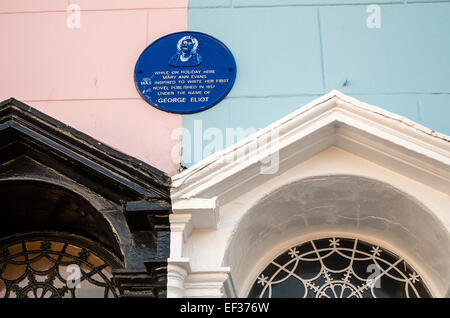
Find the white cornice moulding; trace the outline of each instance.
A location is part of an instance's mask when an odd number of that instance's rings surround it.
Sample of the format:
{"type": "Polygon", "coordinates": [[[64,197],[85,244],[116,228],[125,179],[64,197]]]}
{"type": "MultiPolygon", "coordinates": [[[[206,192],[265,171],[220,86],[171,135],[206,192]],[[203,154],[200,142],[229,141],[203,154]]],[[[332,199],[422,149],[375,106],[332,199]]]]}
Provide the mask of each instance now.
{"type": "Polygon", "coordinates": [[[182,214],[170,214],[169,216],[171,232],[174,233],[182,233],[183,235],[183,241],[185,241],[192,231],[192,214],[190,213],[186,213],[182,214]]]}
{"type": "Polygon", "coordinates": [[[185,291],[184,283],[186,278],[191,271],[190,265],[189,258],[179,257],[171,257],[166,261],[168,262],[167,271],[167,298],[180,298],[184,297],[185,291]]]}
{"type": "Polygon", "coordinates": [[[260,160],[278,151],[279,157],[280,172],[283,172],[333,145],[416,180],[444,193],[450,189],[450,137],[433,131],[410,120],[377,107],[362,102],[334,90],[232,146],[208,157],[182,172],[172,177],[171,195],[175,213],[192,213],[195,220],[194,228],[213,228],[218,218],[218,209],[214,205],[226,203],[236,197],[250,184],[262,183],[272,176],[260,174],[260,160]],[[204,215],[196,219],[195,214],[204,215]],[[238,158],[233,161],[228,158],[238,158]]]}
{"type": "Polygon", "coordinates": [[[211,270],[205,269],[201,271],[190,272],[186,279],[184,283],[185,290],[185,294],[187,297],[194,298],[202,297],[215,298],[213,297],[221,298],[229,295],[226,295],[226,282],[230,280],[230,267],[220,267],[222,268],[212,269],[211,270]]]}
{"type": "MultiPolygon", "coordinates": [[[[217,197],[213,197],[208,199],[199,198],[183,199],[174,200],[172,203],[172,208],[171,223],[172,225],[172,217],[174,221],[177,219],[177,215],[182,215],[191,214],[192,218],[185,223],[190,223],[191,227],[197,229],[207,229],[216,228],[217,223],[219,218],[217,206],[217,197]]],[[[189,231],[186,231],[186,237],[188,237],[190,233],[190,227],[189,231]]]]}

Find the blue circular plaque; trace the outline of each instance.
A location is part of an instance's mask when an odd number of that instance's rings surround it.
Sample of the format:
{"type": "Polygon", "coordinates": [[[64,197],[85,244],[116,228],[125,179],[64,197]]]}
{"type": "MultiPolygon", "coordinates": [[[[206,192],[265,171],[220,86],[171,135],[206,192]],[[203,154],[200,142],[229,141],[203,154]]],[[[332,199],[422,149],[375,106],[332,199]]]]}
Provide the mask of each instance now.
{"type": "Polygon", "coordinates": [[[198,32],[177,32],[160,38],[148,46],[141,54],[136,64],[134,72],[134,78],[137,89],[142,97],[150,104],[162,110],[174,113],[188,114],[203,111],[213,106],[222,100],[232,88],[236,75],[236,64],[233,56],[229,49],[220,41],[206,34],[198,32]]]}

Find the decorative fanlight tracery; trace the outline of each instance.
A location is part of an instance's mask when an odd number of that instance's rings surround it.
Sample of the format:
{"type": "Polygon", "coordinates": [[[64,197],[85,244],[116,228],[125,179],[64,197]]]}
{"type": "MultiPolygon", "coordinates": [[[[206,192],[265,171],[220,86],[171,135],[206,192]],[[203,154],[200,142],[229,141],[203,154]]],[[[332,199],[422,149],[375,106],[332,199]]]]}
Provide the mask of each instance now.
{"type": "Polygon", "coordinates": [[[356,239],[339,238],[334,237],[310,241],[291,248],[272,261],[260,274],[256,280],[248,297],[270,298],[274,297],[313,298],[381,298],[388,297],[409,298],[432,297],[422,279],[405,260],[378,246],[356,239]]]}
{"type": "Polygon", "coordinates": [[[82,237],[60,233],[29,233],[0,240],[0,298],[41,298],[96,297],[118,297],[119,293],[112,278],[112,266],[116,266],[118,262],[112,254],[94,243],[82,237]]]}

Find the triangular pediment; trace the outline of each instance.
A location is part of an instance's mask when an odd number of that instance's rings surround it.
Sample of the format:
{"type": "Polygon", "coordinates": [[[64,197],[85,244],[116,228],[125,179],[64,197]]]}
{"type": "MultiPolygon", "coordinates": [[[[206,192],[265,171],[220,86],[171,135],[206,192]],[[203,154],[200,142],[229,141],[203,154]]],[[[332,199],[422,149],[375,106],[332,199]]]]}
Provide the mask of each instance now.
{"type": "Polygon", "coordinates": [[[199,162],[173,177],[171,194],[175,214],[178,206],[182,207],[185,200],[196,198],[199,202],[213,198],[223,204],[237,197],[246,189],[261,184],[330,147],[337,147],[420,182],[446,194],[450,186],[450,137],[436,132],[406,118],[360,101],[334,90],[319,98],[234,145],[199,162]],[[260,166],[268,163],[274,154],[278,155],[279,167],[277,173],[264,173],[260,166]]]}

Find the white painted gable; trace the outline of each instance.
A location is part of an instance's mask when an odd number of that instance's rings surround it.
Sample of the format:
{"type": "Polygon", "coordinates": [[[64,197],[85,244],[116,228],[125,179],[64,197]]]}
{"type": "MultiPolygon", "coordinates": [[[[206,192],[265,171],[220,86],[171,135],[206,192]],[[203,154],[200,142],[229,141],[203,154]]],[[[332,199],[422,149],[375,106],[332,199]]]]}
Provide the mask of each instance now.
{"type": "Polygon", "coordinates": [[[221,295],[245,297],[258,272],[282,249],[306,239],[332,233],[348,236],[362,237],[389,247],[420,269],[434,295],[445,295],[450,279],[450,137],[437,133],[407,119],[359,101],[334,90],[227,149],[205,159],[172,178],[173,184],[171,194],[173,205],[171,255],[169,270],[169,296],[221,295]],[[185,270],[184,287],[172,288],[176,282],[170,279],[170,270],[179,274],[185,270]],[[200,283],[210,279],[222,287],[208,290],[200,283]],[[350,193],[354,193],[354,199],[341,199],[350,193]],[[304,196],[298,195],[298,189],[303,189],[304,196]],[[374,202],[369,208],[365,202],[374,202]]]}

